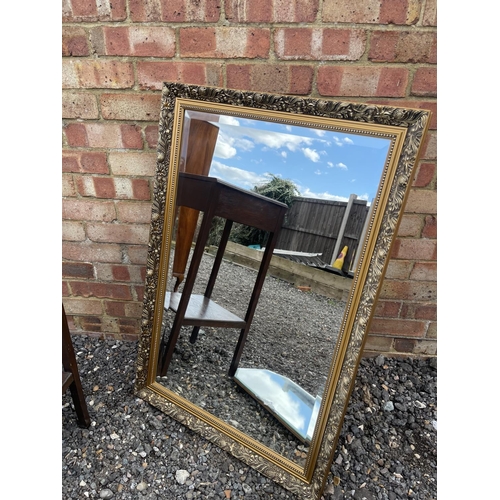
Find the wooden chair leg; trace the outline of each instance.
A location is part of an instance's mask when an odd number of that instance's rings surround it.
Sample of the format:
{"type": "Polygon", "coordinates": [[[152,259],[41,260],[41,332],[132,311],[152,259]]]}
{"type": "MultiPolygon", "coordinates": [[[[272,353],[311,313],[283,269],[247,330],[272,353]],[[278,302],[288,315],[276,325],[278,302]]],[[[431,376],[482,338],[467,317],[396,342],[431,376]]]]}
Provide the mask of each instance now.
{"type": "Polygon", "coordinates": [[[62,353],[63,375],[62,389],[63,394],[69,387],[77,416],[77,422],[79,427],[86,428],[90,427],[90,419],[80,379],[75,355],[65,311],[63,305],[62,312],[62,353]]]}

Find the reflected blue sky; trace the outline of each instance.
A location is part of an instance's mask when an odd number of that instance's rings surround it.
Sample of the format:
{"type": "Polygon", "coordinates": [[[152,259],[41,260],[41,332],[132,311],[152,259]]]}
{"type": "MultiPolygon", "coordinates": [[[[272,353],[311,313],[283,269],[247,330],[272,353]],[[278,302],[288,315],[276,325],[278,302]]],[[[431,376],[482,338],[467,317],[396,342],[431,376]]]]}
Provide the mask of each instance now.
{"type": "MultiPolygon", "coordinates": [[[[299,190],[300,196],[338,201],[347,201],[351,193],[369,202],[375,197],[390,145],[389,139],[342,133],[227,116],[220,116],[219,120],[212,122],[220,128],[210,172],[210,175],[246,189],[268,182],[271,174],[294,181],[299,190]]],[[[190,117],[196,118],[197,112],[187,111],[190,117]]]]}

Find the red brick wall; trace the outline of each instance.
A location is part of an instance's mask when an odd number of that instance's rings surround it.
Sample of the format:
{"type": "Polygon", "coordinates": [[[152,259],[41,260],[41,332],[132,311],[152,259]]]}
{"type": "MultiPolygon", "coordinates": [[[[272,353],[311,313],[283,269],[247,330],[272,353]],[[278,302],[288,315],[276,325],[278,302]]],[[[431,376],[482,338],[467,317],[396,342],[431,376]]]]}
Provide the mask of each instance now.
{"type": "Polygon", "coordinates": [[[125,339],[137,339],[142,304],[161,86],[163,81],[220,86],[254,91],[275,92],[431,109],[434,114],[376,310],[365,352],[435,355],[436,349],[436,0],[116,0],[107,3],[94,0],[63,0],[63,298],[73,331],[125,339]]]}

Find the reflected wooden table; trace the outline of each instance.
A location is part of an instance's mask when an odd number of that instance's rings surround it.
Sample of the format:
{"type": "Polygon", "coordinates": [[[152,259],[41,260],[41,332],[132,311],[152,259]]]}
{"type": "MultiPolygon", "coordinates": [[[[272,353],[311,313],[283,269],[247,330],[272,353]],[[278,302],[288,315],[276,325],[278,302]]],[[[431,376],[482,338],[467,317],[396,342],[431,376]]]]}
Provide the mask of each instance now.
{"type": "Polygon", "coordinates": [[[182,325],[194,326],[190,340],[195,343],[201,326],[211,326],[227,328],[241,328],[240,333],[228,374],[232,377],[237,369],[270,262],[287,209],[287,205],[250,191],[239,188],[215,178],[185,173],[180,173],[179,178],[177,196],[177,207],[186,207],[203,212],[203,218],[186,279],[182,293],[174,292],[166,295],[165,307],[175,311],[175,318],[167,340],[163,339],[160,351],[158,370],[159,376],[166,376],[182,325]],[[213,302],[211,297],[232,226],[234,222],[257,228],[269,232],[268,239],[245,316],[240,318],[213,302]],[[192,294],[194,285],[214,217],[221,217],[226,221],[214,263],[204,295],[192,294]]]}

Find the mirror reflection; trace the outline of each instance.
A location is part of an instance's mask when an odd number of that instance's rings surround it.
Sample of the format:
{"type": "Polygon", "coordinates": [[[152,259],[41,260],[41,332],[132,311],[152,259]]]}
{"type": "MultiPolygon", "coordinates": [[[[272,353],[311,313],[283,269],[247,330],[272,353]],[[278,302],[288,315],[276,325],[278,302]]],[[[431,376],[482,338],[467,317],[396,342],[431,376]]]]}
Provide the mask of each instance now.
{"type": "Polygon", "coordinates": [[[375,198],[391,141],[378,137],[189,110],[184,112],[176,203],[177,210],[163,318],[157,382],[289,459],[303,465],[311,441],[333,352],[344,313],[346,296],[357,264],[358,246],[362,244],[370,212],[371,201],[375,198]]]}

